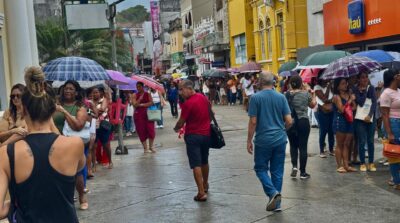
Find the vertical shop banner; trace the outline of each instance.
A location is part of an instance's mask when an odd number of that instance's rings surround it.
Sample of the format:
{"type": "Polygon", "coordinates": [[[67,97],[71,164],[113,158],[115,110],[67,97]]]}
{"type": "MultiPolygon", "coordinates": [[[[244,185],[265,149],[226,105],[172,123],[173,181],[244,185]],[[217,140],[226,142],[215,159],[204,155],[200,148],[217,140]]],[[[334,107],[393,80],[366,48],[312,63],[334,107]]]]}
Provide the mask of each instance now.
{"type": "Polygon", "coordinates": [[[153,73],[160,74],[160,72],[162,65],[160,58],[162,54],[163,48],[160,39],[161,31],[160,24],[160,20],[159,16],[160,12],[159,3],[158,1],[150,1],[150,12],[152,25],[153,37],[153,54],[152,67],[153,73]]]}

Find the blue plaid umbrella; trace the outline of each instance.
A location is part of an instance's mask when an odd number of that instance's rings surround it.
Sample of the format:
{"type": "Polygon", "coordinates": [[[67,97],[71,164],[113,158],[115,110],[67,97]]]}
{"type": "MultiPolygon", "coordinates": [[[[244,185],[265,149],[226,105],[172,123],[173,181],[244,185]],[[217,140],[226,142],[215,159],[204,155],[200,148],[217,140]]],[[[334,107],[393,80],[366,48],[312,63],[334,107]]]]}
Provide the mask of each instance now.
{"type": "Polygon", "coordinates": [[[329,64],[324,72],[321,77],[322,79],[329,80],[340,78],[348,78],[357,75],[361,73],[366,73],[368,74],[383,67],[377,62],[366,57],[354,56],[348,56],[339,59],[329,64]]]}
{"type": "Polygon", "coordinates": [[[61,57],[53,60],[47,63],[43,70],[46,75],[46,80],[53,81],[65,81],[69,80],[82,81],[90,81],[111,80],[105,69],[99,64],[93,60],[81,57],[61,57]]]}

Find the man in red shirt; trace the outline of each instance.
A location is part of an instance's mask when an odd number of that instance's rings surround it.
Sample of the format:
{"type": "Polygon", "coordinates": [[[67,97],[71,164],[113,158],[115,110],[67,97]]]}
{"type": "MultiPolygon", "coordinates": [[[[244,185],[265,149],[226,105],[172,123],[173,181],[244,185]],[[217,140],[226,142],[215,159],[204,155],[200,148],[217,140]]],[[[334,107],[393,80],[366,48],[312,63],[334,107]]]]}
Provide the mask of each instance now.
{"type": "Polygon", "coordinates": [[[185,130],[185,140],[190,167],[193,171],[194,176],[198,189],[198,193],[194,198],[195,201],[207,201],[209,166],[208,161],[210,137],[210,104],[208,100],[204,95],[195,92],[193,82],[189,80],[183,80],[179,85],[179,92],[185,101],[181,106],[181,115],[174,129],[177,133],[186,123],[185,130]]]}

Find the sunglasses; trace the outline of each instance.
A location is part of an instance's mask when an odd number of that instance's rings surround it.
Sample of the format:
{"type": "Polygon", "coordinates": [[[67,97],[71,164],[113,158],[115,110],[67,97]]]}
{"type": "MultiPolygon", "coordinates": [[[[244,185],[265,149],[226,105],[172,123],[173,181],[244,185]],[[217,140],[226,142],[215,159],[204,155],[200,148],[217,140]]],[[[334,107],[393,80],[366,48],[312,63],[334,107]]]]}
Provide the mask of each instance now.
{"type": "Polygon", "coordinates": [[[13,95],[10,95],[10,99],[14,99],[15,98],[20,99],[21,97],[21,95],[17,94],[13,95]]]}

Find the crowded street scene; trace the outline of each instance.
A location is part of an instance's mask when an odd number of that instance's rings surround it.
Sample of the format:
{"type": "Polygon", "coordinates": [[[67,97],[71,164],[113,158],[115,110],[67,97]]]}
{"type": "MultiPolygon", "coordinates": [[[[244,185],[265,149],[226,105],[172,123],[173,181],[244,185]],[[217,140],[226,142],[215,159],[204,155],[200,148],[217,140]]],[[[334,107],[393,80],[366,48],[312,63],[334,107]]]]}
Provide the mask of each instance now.
{"type": "Polygon", "coordinates": [[[395,23],[400,5],[396,0],[78,0],[0,0],[0,223],[29,223],[190,222],[385,222],[400,222],[400,26],[395,23]]]}

